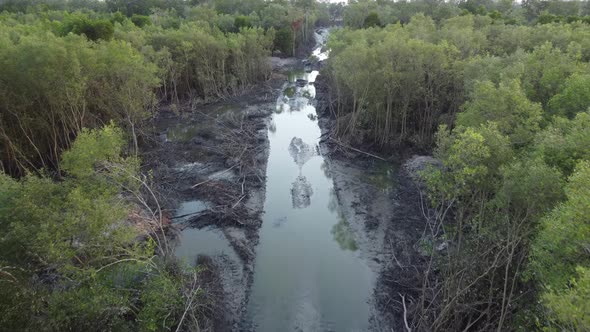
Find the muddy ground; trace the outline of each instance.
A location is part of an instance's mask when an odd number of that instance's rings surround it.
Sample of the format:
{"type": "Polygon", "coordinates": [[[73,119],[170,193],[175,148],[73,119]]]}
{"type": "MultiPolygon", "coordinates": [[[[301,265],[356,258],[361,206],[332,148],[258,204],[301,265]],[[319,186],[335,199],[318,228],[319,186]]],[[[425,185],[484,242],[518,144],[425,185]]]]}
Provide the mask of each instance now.
{"type": "Polygon", "coordinates": [[[265,197],[265,178],[269,147],[267,132],[268,121],[276,105],[276,99],[287,76],[286,71],[294,66],[297,60],[272,58],[273,73],[269,81],[254,87],[239,96],[206,105],[164,106],[154,121],[155,139],[144,152],[145,168],[151,171],[164,207],[172,221],[176,238],[187,227],[212,227],[221,230],[239,257],[239,261],[223,255],[199,259],[210,272],[204,274],[210,287],[207,296],[214,302],[210,305],[216,309],[213,331],[236,330],[246,307],[247,293],[252,281],[254,257],[265,197]],[[207,208],[193,215],[182,216],[182,222],[175,222],[174,213],[181,203],[189,201],[205,202],[207,208]]]}
{"type": "MultiPolygon", "coordinates": [[[[221,230],[237,254],[239,261],[223,255],[200,259],[209,270],[207,275],[215,314],[213,331],[237,331],[245,314],[249,290],[252,283],[255,254],[265,201],[266,166],[269,150],[268,125],[283,83],[288,79],[288,71],[302,66],[301,60],[272,58],[273,74],[269,81],[253,88],[240,96],[207,105],[164,107],[154,122],[157,139],[144,153],[145,167],[152,171],[165,207],[170,217],[181,202],[195,200],[207,203],[207,208],[173,225],[178,232],[187,227],[214,227],[221,230]]],[[[334,140],[334,118],[327,108],[327,95],[320,76],[316,85],[318,122],[322,131],[321,152],[328,164],[341,211],[349,223],[362,256],[379,277],[372,298],[373,309],[371,325],[374,331],[403,331],[403,307],[400,294],[408,301],[415,297],[420,281],[417,269],[424,261],[419,244],[425,225],[418,185],[413,174],[431,159],[422,157],[413,157],[407,152],[379,158],[352,149],[334,140]]]]}

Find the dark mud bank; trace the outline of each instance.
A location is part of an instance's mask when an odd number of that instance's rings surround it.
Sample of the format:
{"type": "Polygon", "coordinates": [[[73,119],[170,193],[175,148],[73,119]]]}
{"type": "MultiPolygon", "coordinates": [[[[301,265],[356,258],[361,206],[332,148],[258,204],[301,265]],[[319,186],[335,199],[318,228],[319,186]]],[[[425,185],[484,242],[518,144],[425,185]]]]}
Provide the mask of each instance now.
{"type": "Polygon", "coordinates": [[[247,302],[247,292],[251,284],[254,259],[265,195],[266,166],[268,155],[268,119],[274,108],[276,96],[286,76],[275,72],[270,81],[256,87],[239,97],[206,105],[185,105],[181,107],[164,107],[154,124],[157,135],[156,141],[143,155],[153,175],[174,231],[174,238],[178,244],[177,255],[193,266],[198,260],[208,270],[205,274],[208,285],[204,291],[214,310],[213,331],[236,331],[247,302]]]}

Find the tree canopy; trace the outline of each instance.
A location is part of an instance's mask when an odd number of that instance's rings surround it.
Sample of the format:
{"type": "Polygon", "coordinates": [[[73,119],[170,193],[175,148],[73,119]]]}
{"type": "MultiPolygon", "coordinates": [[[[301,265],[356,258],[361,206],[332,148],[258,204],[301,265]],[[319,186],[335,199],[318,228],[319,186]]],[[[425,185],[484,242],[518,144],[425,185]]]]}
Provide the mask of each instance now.
{"type": "Polygon", "coordinates": [[[421,292],[414,293],[412,326],[418,330],[589,330],[588,283],[588,211],[587,175],[590,158],[589,92],[590,28],[582,19],[564,19],[568,15],[579,15],[587,9],[579,2],[526,2],[521,6],[508,2],[465,1],[447,13],[445,4],[421,5],[429,9],[406,17],[402,10],[408,3],[359,1],[348,6],[344,13],[345,28],[333,32],[328,44],[331,52],[325,71],[332,110],[337,122],[336,135],[349,144],[372,148],[386,154],[402,147],[433,151],[440,165],[421,172],[425,190],[431,204],[427,229],[421,241],[445,250],[429,250],[430,262],[425,268],[421,292]]]}

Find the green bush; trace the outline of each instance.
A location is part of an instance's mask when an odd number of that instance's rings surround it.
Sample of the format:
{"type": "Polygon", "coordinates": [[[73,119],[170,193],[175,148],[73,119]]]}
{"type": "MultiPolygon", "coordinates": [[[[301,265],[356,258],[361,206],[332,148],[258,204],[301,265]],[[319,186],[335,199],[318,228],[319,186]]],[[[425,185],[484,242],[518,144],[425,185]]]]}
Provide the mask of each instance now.
{"type": "Polygon", "coordinates": [[[363,25],[364,28],[377,27],[381,26],[381,23],[378,14],[374,12],[371,12],[365,19],[363,25]]]}
{"type": "Polygon", "coordinates": [[[147,16],[135,14],[131,17],[131,21],[137,26],[141,28],[147,25],[151,25],[151,19],[147,16]]]}
{"type": "Polygon", "coordinates": [[[93,41],[104,40],[108,41],[112,39],[114,34],[114,27],[111,21],[104,19],[91,19],[82,15],[75,15],[70,17],[62,23],[60,30],[61,35],[64,36],[70,33],[81,35],[85,35],[88,39],[93,41]]]}
{"type": "Polygon", "coordinates": [[[137,158],[123,156],[124,136],[120,129],[110,125],[98,130],[83,130],[70,150],[64,153],[62,165],[66,175],[58,183],[44,176],[29,175],[17,181],[0,172],[0,245],[0,327],[10,330],[49,330],[56,331],[79,330],[90,331],[158,330],[177,324],[185,302],[181,292],[185,281],[181,270],[174,275],[168,271],[165,261],[155,258],[155,241],[137,242],[138,231],[125,221],[130,209],[128,201],[121,199],[121,192],[139,191],[137,158]]]}

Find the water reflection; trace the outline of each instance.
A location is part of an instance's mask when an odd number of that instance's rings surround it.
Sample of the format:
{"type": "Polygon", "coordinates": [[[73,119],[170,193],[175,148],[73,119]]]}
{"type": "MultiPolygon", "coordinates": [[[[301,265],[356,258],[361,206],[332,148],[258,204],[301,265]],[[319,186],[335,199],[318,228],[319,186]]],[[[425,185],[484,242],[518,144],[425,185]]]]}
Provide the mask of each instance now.
{"type": "Polygon", "coordinates": [[[295,162],[300,168],[315,155],[315,149],[308,144],[304,142],[301,138],[294,137],[291,141],[288,149],[295,162]]]}
{"type": "Polygon", "coordinates": [[[311,185],[305,176],[299,175],[293,183],[291,190],[292,202],[293,208],[297,208],[299,209],[308,207],[311,203],[311,197],[313,193],[313,190],[311,185]]]}
{"type": "Polygon", "coordinates": [[[288,220],[286,216],[281,216],[283,217],[276,218],[273,222],[273,227],[277,228],[283,226],[287,221],[288,220]]]}
{"type": "Polygon", "coordinates": [[[275,133],[276,131],[276,122],[275,124],[274,120],[271,120],[268,125],[268,129],[271,133],[275,133]]]}
{"type": "Polygon", "coordinates": [[[339,222],[333,226],[331,232],[335,240],[339,245],[341,249],[346,250],[354,251],[358,250],[357,244],[351,231],[348,222],[342,213],[339,213],[339,222]]]}
{"type": "Polygon", "coordinates": [[[364,175],[364,181],[371,184],[382,192],[387,193],[392,192],[395,188],[396,183],[395,176],[397,172],[397,166],[391,164],[386,162],[378,162],[373,172],[364,175]]]}
{"type": "Polygon", "coordinates": [[[306,98],[315,98],[316,94],[316,90],[314,85],[310,84],[307,85],[301,88],[301,95],[306,98]]]}
{"type": "Polygon", "coordinates": [[[315,88],[312,83],[318,75],[317,71],[292,73],[277,100],[273,131],[269,131],[270,152],[268,160],[264,218],[257,247],[254,279],[248,303],[247,321],[244,330],[261,332],[288,331],[368,331],[369,307],[368,302],[375,276],[367,264],[360,256],[350,227],[339,208],[328,166],[319,152],[318,147],[321,132],[316,120],[315,97],[315,88]]]}
{"type": "Polygon", "coordinates": [[[296,83],[297,80],[305,79],[307,77],[307,73],[303,70],[293,70],[295,71],[290,71],[288,74],[288,81],[291,83],[296,83]]]}
{"type": "Polygon", "coordinates": [[[235,261],[239,261],[238,256],[225,236],[220,230],[212,228],[205,228],[201,229],[193,228],[188,228],[182,231],[178,239],[178,245],[175,250],[175,255],[183,260],[190,265],[194,265],[198,256],[200,255],[217,256],[221,255],[226,256],[235,261]]]}
{"type": "Polygon", "coordinates": [[[327,208],[338,215],[338,222],[332,227],[331,232],[334,239],[339,245],[342,250],[356,251],[358,248],[349,224],[345,216],[340,207],[336,193],[334,189],[330,190],[330,196],[327,208]]]}
{"type": "Polygon", "coordinates": [[[285,89],[283,92],[284,96],[291,98],[295,95],[296,89],[296,88],[291,86],[286,88],[285,89]]]}
{"type": "Polygon", "coordinates": [[[206,202],[198,200],[192,200],[194,201],[189,201],[181,203],[177,210],[173,219],[175,223],[179,223],[184,222],[189,220],[193,217],[206,210],[210,207],[206,202]]]}
{"type": "Polygon", "coordinates": [[[283,101],[279,101],[275,109],[275,113],[277,114],[281,114],[281,113],[290,111],[290,107],[288,103],[283,101]]]}
{"type": "MultiPolygon", "coordinates": [[[[180,234],[176,241],[178,245],[175,249],[175,255],[184,260],[191,265],[195,264],[196,258],[200,255],[207,255],[212,256],[223,255],[228,257],[235,261],[238,261],[238,257],[234,250],[225,236],[220,230],[213,228],[204,228],[200,229],[194,228],[186,228],[180,234]]],[[[184,222],[188,220],[211,207],[207,202],[196,200],[181,203],[175,212],[173,219],[177,222],[184,222]]]]}

